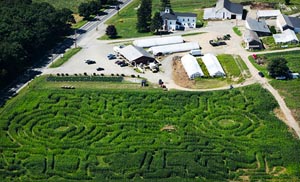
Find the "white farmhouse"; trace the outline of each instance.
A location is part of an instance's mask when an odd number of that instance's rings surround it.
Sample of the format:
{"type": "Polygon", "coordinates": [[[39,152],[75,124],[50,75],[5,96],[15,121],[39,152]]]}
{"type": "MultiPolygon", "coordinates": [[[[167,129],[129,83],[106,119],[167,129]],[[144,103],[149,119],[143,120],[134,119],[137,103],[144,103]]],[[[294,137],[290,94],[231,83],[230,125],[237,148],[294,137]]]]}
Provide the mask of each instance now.
{"type": "Polygon", "coordinates": [[[163,30],[168,31],[183,30],[189,28],[196,28],[197,16],[197,14],[191,13],[185,13],[173,12],[172,9],[168,8],[166,8],[164,12],[160,12],[163,22],[163,30]]]}
{"type": "Polygon", "coordinates": [[[243,7],[242,5],[237,3],[233,3],[228,0],[218,0],[216,4],[216,7],[212,8],[206,8],[204,11],[204,15],[203,19],[236,19],[241,20],[243,15],[243,7]]]}

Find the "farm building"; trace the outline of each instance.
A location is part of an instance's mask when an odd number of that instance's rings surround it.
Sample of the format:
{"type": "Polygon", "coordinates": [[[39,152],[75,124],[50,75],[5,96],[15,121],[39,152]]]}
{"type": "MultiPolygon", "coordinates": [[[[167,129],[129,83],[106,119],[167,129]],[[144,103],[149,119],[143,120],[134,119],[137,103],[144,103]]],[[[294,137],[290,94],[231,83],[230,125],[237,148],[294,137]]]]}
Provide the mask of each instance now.
{"type": "Polygon", "coordinates": [[[218,0],[215,7],[213,8],[207,8],[204,10],[204,14],[203,19],[237,19],[241,20],[243,15],[243,7],[242,5],[237,3],[233,3],[228,0],[218,0]]]}
{"type": "Polygon", "coordinates": [[[245,48],[248,49],[262,49],[263,47],[262,43],[257,34],[257,33],[251,30],[247,30],[244,32],[243,39],[246,45],[245,48]]]}
{"type": "Polygon", "coordinates": [[[282,31],[287,30],[285,29],[290,29],[294,31],[295,33],[299,33],[300,31],[300,18],[287,16],[287,15],[280,14],[277,18],[277,27],[282,31]]]}
{"type": "Polygon", "coordinates": [[[172,9],[168,8],[165,8],[165,11],[159,13],[162,18],[163,22],[163,27],[162,25],[163,30],[168,31],[180,30],[188,28],[196,28],[197,16],[197,14],[191,13],[185,13],[173,12],[172,9]]]}
{"type": "Polygon", "coordinates": [[[205,54],[202,58],[202,60],[206,67],[209,73],[209,74],[211,77],[224,76],[226,75],[223,69],[216,56],[210,53],[205,54]]]}
{"type": "Polygon", "coordinates": [[[185,55],[181,58],[181,62],[187,74],[190,79],[194,79],[194,78],[203,76],[204,75],[198,63],[196,58],[193,56],[189,54],[186,55],[185,55]]]}
{"type": "Polygon", "coordinates": [[[256,14],[257,16],[257,20],[264,19],[276,19],[278,15],[279,16],[281,14],[280,10],[258,10],[256,14]]]}
{"type": "Polygon", "coordinates": [[[281,34],[273,34],[273,37],[276,44],[283,43],[298,43],[299,41],[294,31],[289,29],[284,30],[281,34]]]}
{"type": "Polygon", "coordinates": [[[133,41],[133,45],[140,47],[148,47],[164,45],[180,43],[183,43],[184,41],[182,37],[180,36],[170,36],[166,37],[152,38],[136,40],[133,41]]]}
{"type": "Polygon", "coordinates": [[[155,61],[155,58],[149,53],[142,48],[130,45],[125,47],[119,50],[119,54],[129,61],[132,64],[141,64],[139,63],[147,64],[155,61]]]}
{"type": "Polygon", "coordinates": [[[158,53],[167,54],[173,53],[176,52],[180,52],[189,51],[194,49],[198,49],[200,48],[198,43],[194,42],[190,42],[186,43],[183,43],[167,45],[150,47],[148,51],[154,53],[152,54],[157,55],[158,53]]]}
{"type": "Polygon", "coordinates": [[[272,35],[272,34],[265,21],[264,20],[258,21],[249,17],[246,19],[245,26],[248,30],[252,30],[252,31],[256,32],[259,37],[262,36],[268,36],[272,35]]]}

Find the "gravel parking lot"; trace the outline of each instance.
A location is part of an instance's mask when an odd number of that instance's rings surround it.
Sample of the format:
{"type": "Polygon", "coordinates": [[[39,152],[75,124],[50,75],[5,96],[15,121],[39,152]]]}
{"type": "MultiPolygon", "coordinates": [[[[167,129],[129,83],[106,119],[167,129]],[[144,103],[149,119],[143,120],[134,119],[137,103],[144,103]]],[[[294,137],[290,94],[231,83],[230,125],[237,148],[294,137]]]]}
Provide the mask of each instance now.
{"type": "MultiPolygon", "coordinates": [[[[78,43],[83,49],[62,66],[58,68],[47,68],[44,72],[44,74],[54,74],[58,73],[79,74],[86,73],[90,75],[94,73],[108,75],[112,74],[139,75],[146,78],[153,83],[157,83],[160,78],[170,87],[176,87],[172,79],[172,57],[178,55],[183,55],[187,53],[172,54],[162,60],[161,72],[153,73],[147,69],[144,74],[134,71],[132,67],[121,67],[114,62],[119,59],[108,60],[107,55],[113,53],[113,47],[117,44],[112,44],[113,41],[100,41],[95,38],[101,36],[101,32],[93,32],[90,39],[87,41],[78,43]],[[92,64],[88,65],[84,60],[89,59],[96,61],[96,64],[92,64]],[[98,66],[105,69],[102,71],[97,71],[98,66]]],[[[183,38],[187,41],[197,41],[202,48],[202,53],[212,53],[216,54],[227,53],[238,53],[241,51],[246,51],[240,46],[242,39],[233,32],[232,27],[238,23],[239,27],[243,25],[242,21],[237,22],[234,20],[229,20],[225,21],[210,21],[207,26],[199,29],[182,32],[175,32],[173,35],[192,32],[202,32],[204,33],[191,36],[186,36],[183,38]],[[230,34],[232,38],[226,41],[227,45],[213,47],[209,44],[209,40],[221,37],[225,34],[230,34]]]]}

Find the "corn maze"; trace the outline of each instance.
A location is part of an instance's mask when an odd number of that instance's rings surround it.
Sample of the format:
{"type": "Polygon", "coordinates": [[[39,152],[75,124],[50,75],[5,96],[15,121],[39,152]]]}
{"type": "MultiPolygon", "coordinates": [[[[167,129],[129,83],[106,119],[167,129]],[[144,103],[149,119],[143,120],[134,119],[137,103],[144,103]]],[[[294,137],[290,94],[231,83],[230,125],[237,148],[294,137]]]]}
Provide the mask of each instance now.
{"type": "Polygon", "coordinates": [[[159,90],[144,91],[114,90],[85,91],[81,90],[33,90],[9,103],[0,112],[1,135],[0,176],[0,181],[71,181],[75,180],[90,181],[218,181],[276,180],[281,181],[299,180],[300,172],[300,142],[294,138],[285,125],[275,117],[272,111],[277,105],[273,98],[262,88],[256,85],[239,89],[203,93],[195,92],[163,92],[159,90]],[[165,126],[173,126],[171,131],[162,130],[165,126]]]}

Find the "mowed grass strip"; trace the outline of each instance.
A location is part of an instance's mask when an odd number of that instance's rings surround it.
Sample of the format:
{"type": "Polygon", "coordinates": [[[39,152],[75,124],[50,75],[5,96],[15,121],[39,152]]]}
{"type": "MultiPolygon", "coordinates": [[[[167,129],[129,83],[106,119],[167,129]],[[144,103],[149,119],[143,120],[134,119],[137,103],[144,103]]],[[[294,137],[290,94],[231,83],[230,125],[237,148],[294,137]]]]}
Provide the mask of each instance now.
{"type": "Polygon", "coordinates": [[[67,52],[63,54],[63,57],[61,57],[55,61],[50,65],[50,68],[54,68],[58,67],[62,65],[66,62],[73,56],[77,53],[83,48],[80,47],[76,47],[78,48],[73,48],[68,50],[67,52]]]}

